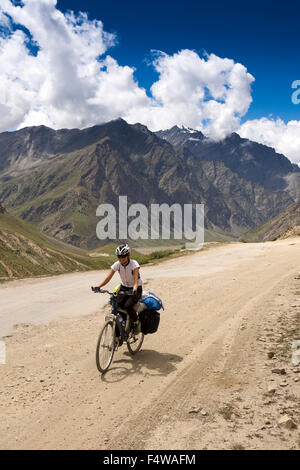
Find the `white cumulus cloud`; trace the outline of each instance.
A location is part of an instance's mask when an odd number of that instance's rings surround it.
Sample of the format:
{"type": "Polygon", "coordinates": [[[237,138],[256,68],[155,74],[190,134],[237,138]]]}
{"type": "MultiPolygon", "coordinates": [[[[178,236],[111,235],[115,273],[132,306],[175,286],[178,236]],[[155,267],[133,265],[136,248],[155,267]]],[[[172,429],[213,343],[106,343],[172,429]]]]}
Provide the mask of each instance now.
{"type": "Polygon", "coordinates": [[[10,0],[1,0],[0,11],[0,23],[2,30],[0,37],[0,131],[10,130],[26,126],[44,124],[54,128],[70,127],[84,127],[122,117],[131,123],[138,121],[146,125],[152,130],[165,129],[176,124],[192,127],[201,130],[214,139],[220,139],[239,128],[241,117],[245,115],[251,102],[251,84],[254,79],[244,66],[229,59],[210,54],[202,58],[194,51],[183,50],[170,56],[162,52],[156,52],[153,65],[158,74],[158,78],[151,88],[152,97],[147,96],[146,92],[136,81],[133,67],[119,65],[107,52],[116,41],[114,35],[105,32],[101,21],[89,19],[86,13],[75,15],[72,11],[65,14],[58,10],[56,0],[25,0],[18,6],[10,0]]]}
{"type": "Polygon", "coordinates": [[[212,138],[224,138],[227,134],[236,130],[239,125],[241,116],[246,113],[251,102],[251,84],[254,79],[247,71],[243,65],[226,58],[222,59],[213,54],[201,59],[196,52],[189,50],[183,50],[171,57],[161,52],[153,63],[159,75],[159,80],[153,84],[151,91],[157,105],[151,109],[149,123],[150,127],[162,128],[177,124],[184,125],[202,130],[212,138]]]}
{"type": "Polygon", "coordinates": [[[293,163],[300,164],[300,121],[293,120],[286,123],[279,118],[275,119],[264,118],[246,121],[240,128],[238,132],[241,136],[272,147],[279,153],[281,153],[288,157],[293,163]]]}

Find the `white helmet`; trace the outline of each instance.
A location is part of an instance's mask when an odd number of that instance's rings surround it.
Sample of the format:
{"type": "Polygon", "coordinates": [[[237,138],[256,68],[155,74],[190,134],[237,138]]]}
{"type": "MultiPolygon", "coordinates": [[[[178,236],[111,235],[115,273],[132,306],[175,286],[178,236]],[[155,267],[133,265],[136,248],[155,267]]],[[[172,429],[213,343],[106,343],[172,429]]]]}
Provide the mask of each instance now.
{"type": "Polygon", "coordinates": [[[122,244],[118,246],[115,252],[115,253],[118,257],[121,256],[125,256],[130,254],[130,246],[129,248],[128,244],[122,244]]]}

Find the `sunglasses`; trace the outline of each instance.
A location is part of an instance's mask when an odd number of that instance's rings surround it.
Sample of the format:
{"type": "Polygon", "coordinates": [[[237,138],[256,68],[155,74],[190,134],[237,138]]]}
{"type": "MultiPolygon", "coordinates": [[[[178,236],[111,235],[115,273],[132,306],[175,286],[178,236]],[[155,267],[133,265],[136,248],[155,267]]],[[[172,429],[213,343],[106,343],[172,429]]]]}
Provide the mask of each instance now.
{"type": "Polygon", "coordinates": [[[123,259],[127,257],[129,255],[118,255],[119,260],[120,259],[123,259]]]}

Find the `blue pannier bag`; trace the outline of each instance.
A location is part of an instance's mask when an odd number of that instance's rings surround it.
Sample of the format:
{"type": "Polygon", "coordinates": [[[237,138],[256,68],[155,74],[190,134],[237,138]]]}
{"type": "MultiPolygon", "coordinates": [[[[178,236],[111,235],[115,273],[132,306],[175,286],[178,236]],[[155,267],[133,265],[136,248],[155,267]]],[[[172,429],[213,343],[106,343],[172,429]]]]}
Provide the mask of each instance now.
{"type": "Polygon", "coordinates": [[[164,308],[163,304],[160,298],[153,293],[151,292],[147,292],[142,294],[141,302],[143,302],[148,310],[153,310],[157,311],[164,308]]]}

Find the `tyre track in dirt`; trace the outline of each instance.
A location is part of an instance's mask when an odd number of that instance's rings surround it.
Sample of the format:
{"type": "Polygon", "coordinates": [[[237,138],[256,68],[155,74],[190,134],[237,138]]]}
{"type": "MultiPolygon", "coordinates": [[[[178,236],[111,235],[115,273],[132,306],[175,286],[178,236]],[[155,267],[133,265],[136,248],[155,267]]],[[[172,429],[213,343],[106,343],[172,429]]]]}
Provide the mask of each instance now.
{"type": "MultiPolygon", "coordinates": [[[[260,315],[258,323],[256,311],[260,311],[265,301],[269,299],[271,295],[276,295],[278,286],[295,274],[295,268],[284,274],[265,290],[251,298],[242,308],[221,324],[199,345],[195,347],[189,356],[187,364],[181,364],[181,371],[176,373],[176,377],[166,384],[164,389],[148,406],[137,412],[119,428],[118,435],[113,437],[114,448],[119,449],[124,448],[124,435],[128,436],[128,430],[131,429],[130,436],[126,438],[126,447],[132,449],[141,448],[160,449],[189,448],[189,439],[194,431],[194,423],[186,419],[189,411],[193,410],[192,404],[196,395],[200,396],[205,409],[211,400],[211,386],[215,379],[215,374],[222,377],[219,382],[232,387],[233,391],[242,389],[248,382],[248,376],[244,374],[231,377],[230,370],[226,370],[226,364],[231,361],[231,348],[240,341],[239,334],[241,326],[246,319],[252,326],[252,334],[260,327],[263,319],[260,315]],[[176,436],[175,441],[167,437],[170,420],[182,423],[181,432],[184,430],[186,436],[183,441],[176,436]]],[[[243,345],[245,352],[248,346],[247,341],[253,341],[253,336],[247,338],[243,345]]],[[[247,353],[246,360],[250,359],[247,353]]]]}

